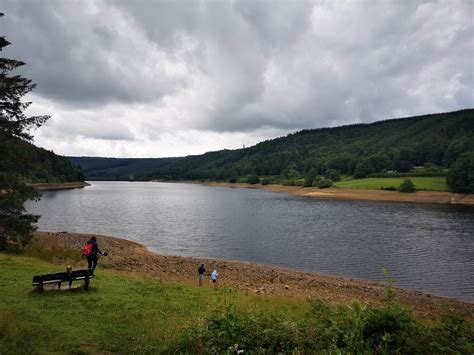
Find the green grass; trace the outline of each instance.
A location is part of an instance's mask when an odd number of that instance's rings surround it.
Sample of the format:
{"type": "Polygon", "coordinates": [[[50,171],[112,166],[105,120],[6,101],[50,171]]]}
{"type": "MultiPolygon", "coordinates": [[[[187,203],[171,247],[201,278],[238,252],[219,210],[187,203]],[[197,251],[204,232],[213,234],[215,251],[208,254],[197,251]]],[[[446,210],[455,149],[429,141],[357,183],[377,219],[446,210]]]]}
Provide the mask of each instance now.
{"type": "MultiPolygon", "coordinates": [[[[398,189],[405,178],[403,177],[397,177],[395,178],[373,178],[357,179],[335,182],[333,186],[340,188],[369,189],[393,188],[398,189]]],[[[409,177],[415,185],[417,190],[449,191],[444,177],[409,177]]]]}
{"type": "MultiPolygon", "coordinates": [[[[31,289],[32,275],[60,271],[63,265],[25,256],[0,254],[0,354],[42,354],[163,353],[230,354],[239,351],[267,354],[280,353],[417,353],[421,354],[444,353],[474,353],[474,333],[472,320],[449,314],[436,322],[422,322],[412,316],[410,309],[395,302],[392,289],[388,286],[386,294],[386,306],[375,308],[366,307],[355,301],[350,305],[331,305],[323,301],[303,302],[291,299],[243,293],[224,287],[215,289],[184,284],[165,283],[155,278],[98,270],[88,292],[80,288],[62,291],[51,289],[39,294],[31,289]]],[[[42,259],[50,259],[34,248],[29,251],[39,254],[42,259]]]]}
{"type": "Polygon", "coordinates": [[[99,352],[128,353],[148,351],[154,352],[165,351],[182,329],[199,323],[217,307],[229,302],[231,296],[237,308],[252,310],[262,310],[266,312],[280,311],[294,319],[306,312],[309,305],[299,301],[279,299],[276,303],[273,297],[258,297],[252,294],[236,294],[228,289],[199,288],[189,285],[164,283],[157,279],[135,276],[124,275],[102,270],[96,272],[97,276],[91,281],[91,289],[87,292],[81,288],[63,291],[47,290],[42,294],[33,291],[31,284],[33,275],[63,270],[61,266],[29,257],[22,257],[0,254],[0,354],[17,353],[94,353],[99,352]]]}

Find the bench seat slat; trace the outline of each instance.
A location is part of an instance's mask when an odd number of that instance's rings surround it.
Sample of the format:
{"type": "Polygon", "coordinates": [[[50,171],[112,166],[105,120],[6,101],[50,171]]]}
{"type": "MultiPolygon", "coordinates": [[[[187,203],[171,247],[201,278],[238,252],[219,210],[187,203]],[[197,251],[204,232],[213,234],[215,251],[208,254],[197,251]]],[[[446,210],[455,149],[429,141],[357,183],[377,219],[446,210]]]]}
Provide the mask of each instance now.
{"type": "Polygon", "coordinates": [[[84,280],[88,277],[90,279],[94,277],[94,269],[84,269],[82,270],[74,270],[69,274],[65,272],[48,274],[40,275],[33,276],[33,286],[37,286],[41,284],[47,284],[65,282],[79,280],[84,280]]]}
{"type": "MultiPolygon", "coordinates": [[[[72,278],[65,278],[59,279],[45,280],[44,279],[43,284],[50,284],[62,282],[66,282],[70,280],[74,281],[79,280],[84,280],[87,278],[84,276],[80,276],[82,277],[72,278]]],[[[37,286],[40,282],[41,281],[33,281],[33,286],[37,286]]],[[[90,276],[89,279],[95,278],[94,277],[94,276],[90,276]]]]}

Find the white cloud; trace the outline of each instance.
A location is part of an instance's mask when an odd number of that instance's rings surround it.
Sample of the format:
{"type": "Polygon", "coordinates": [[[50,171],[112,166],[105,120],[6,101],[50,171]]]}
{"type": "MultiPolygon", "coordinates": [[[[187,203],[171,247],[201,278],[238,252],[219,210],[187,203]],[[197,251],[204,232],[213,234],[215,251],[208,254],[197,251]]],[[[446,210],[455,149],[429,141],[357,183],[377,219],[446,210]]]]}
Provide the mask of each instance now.
{"type": "Polygon", "coordinates": [[[446,1],[201,1],[186,2],[110,1],[91,1],[87,2],[50,0],[40,2],[2,1],[4,33],[12,43],[2,54],[29,63],[21,73],[37,82],[32,112],[51,114],[53,118],[36,133],[38,143],[63,154],[75,155],[130,156],[152,157],[197,154],[217,149],[236,148],[300,129],[378,120],[394,117],[454,110],[473,106],[473,2],[460,0],[446,1]]]}

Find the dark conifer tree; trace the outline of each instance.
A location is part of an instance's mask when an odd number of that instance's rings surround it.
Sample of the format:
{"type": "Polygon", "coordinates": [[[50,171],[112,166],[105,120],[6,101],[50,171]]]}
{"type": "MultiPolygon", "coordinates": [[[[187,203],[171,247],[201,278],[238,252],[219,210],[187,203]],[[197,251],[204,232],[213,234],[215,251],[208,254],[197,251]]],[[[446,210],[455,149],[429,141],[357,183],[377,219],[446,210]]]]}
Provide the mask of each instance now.
{"type": "MultiPolygon", "coordinates": [[[[27,116],[24,111],[30,106],[32,102],[22,102],[22,97],[34,89],[36,85],[29,80],[19,75],[10,75],[11,71],[26,64],[20,61],[0,57],[0,250],[18,250],[30,241],[33,232],[35,228],[34,224],[40,217],[25,213],[24,202],[29,199],[34,199],[39,197],[38,193],[32,188],[25,185],[22,178],[28,171],[30,167],[28,161],[16,147],[15,140],[31,141],[33,137],[30,132],[32,128],[39,128],[50,116],[27,116]]],[[[10,44],[4,37],[0,37],[0,51],[10,44]]]]}

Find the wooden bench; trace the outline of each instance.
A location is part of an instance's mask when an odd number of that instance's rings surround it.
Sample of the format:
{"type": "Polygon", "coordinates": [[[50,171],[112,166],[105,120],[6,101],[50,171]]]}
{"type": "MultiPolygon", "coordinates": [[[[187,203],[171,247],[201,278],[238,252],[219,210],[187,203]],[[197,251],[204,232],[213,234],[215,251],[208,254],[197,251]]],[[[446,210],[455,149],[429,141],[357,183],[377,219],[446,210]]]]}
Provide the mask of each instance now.
{"type": "Polygon", "coordinates": [[[43,290],[43,284],[57,284],[59,289],[61,287],[61,282],[68,282],[71,289],[72,282],[78,280],[84,280],[84,289],[88,291],[90,279],[94,277],[94,269],[84,269],[82,270],[74,270],[70,272],[63,272],[51,274],[37,275],[33,277],[33,286],[36,286],[40,294],[43,290]]]}

